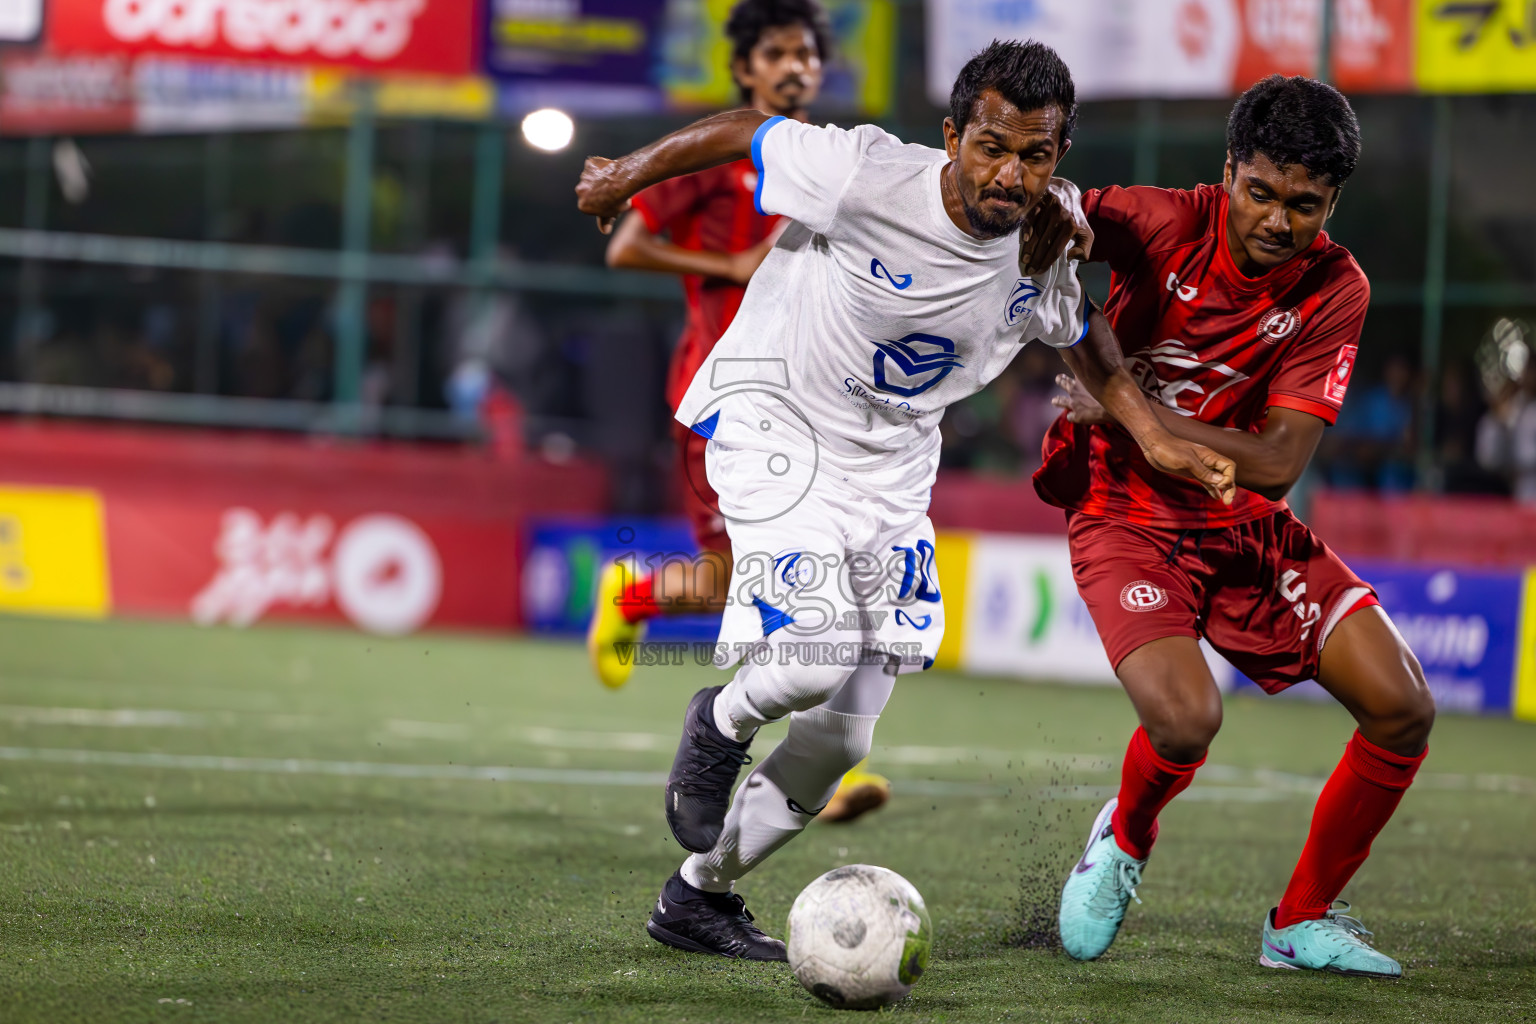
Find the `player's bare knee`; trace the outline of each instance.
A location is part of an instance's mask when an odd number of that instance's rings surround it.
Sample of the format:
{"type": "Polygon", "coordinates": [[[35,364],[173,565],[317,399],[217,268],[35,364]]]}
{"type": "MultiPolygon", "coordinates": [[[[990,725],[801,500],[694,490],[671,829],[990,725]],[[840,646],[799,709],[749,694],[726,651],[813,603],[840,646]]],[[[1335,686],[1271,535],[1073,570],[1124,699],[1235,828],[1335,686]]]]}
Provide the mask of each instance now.
{"type": "Polygon", "coordinates": [[[1223,711],[1219,694],[1213,689],[1211,693],[1198,698],[1172,697],[1152,712],[1143,715],[1143,725],[1153,748],[1159,756],[1178,764],[1194,763],[1203,757],[1221,727],[1223,711]]]}
{"type": "Polygon", "coordinates": [[[1405,647],[1403,651],[1404,671],[1392,715],[1395,737],[1398,746],[1416,751],[1426,746],[1436,715],[1434,697],[1428,686],[1417,658],[1405,647]]]}
{"type": "Polygon", "coordinates": [[[1373,742],[1396,753],[1411,755],[1418,753],[1426,745],[1436,714],[1435,703],[1418,659],[1404,643],[1398,642],[1396,661],[1389,659],[1384,667],[1386,675],[1372,690],[1372,698],[1364,704],[1358,717],[1364,734],[1373,742]]]}

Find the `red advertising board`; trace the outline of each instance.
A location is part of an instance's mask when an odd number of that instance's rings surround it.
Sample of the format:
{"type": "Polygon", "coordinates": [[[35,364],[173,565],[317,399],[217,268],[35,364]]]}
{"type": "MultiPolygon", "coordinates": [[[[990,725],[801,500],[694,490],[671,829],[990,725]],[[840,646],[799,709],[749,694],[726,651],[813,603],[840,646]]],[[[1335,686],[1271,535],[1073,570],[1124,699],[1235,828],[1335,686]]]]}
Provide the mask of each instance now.
{"type": "MultiPolygon", "coordinates": [[[[1332,39],[1332,68],[1335,83],[1347,92],[1401,92],[1413,90],[1413,0],[1336,0],[1334,7],[1334,33],[1332,39]]],[[[1231,91],[1240,92],[1259,79],[1271,74],[1316,75],[1323,6],[1319,0],[1243,0],[1241,43],[1231,91]]]]}
{"type": "Polygon", "coordinates": [[[554,465],[532,456],[502,460],[479,451],[388,443],[324,444],[304,439],[0,422],[0,490],[21,488],[35,502],[63,493],[88,494],[100,512],[100,537],[24,538],[22,558],[44,576],[50,563],[76,573],[76,562],[60,552],[83,545],[104,548],[110,608],[117,613],[188,619],[201,623],[243,626],[270,619],[299,619],[346,623],[371,632],[402,635],[425,627],[512,630],[521,625],[521,564],[525,525],[530,517],[590,516],[607,508],[607,482],[602,467],[587,463],[554,465]]]}
{"type": "Polygon", "coordinates": [[[373,70],[457,75],[471,73],[474,64],[475,0],[51,0],[46,38],[57,53],[157,53],[253,60],[269,63],[347,67],[373,70]]]}
{"type": "Polygon", "coordinates": [[[130,59],[116,54],[80,54],[68,56],[13,50],[0,52],[0,134],[121,132],[133,129],[136,115],[130,59]]]}

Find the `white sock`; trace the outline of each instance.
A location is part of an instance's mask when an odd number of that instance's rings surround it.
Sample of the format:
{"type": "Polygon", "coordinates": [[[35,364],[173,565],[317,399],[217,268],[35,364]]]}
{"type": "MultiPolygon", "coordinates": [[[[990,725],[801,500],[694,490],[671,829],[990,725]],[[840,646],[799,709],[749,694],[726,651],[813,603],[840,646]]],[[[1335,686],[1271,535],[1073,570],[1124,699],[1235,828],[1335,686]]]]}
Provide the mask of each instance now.
{"type": "Polygon", "coordinates": [[[783,663],[774,660],[765,666],[749,662],[740,667],[733,678],[716,697],[713,708],[715,726],[724,734],[744,743],[762,725],[779,720],[792,713],[817,707],[836,695],[854,672],[854,666],[783,663]]]}
{"type": "Polygon", "coordinates": [[[802,830],[830,798],[845,773],[868,754],[877,715],[849,715],[822,708],[792,714],[786,737],[738,788],[715,847],[706,853],[691,855],[680,869],[686,883],[705,891],[723,892],[802,830]]]}

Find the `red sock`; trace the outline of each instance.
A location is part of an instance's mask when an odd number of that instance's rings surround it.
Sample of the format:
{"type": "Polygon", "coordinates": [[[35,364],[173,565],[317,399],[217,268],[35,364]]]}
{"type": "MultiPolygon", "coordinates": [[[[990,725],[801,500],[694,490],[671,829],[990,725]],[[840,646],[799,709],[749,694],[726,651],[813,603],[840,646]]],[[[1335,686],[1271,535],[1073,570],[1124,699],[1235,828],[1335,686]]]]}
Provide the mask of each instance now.
{"type": "Polygon", "coordinates": [[[661,610],[654,597],[652,577],[646,576],[635,581],[620,597],[617,603],[621,613],[628,622],[632,624],[656,617],[661,614],[661,610]]]}
{"type": "Polygon", "coordinates": [[[1343,757],[1325,785],[1316,805],[1308,839],[1275,916],[1275,927],[1284,928],[1303,921],[1322,918],[1368,855],[1373,840],[1393,814],[1428,751],[1414,757],[1403,757],[1373,745],[1356,731],[1348,744],[1343,757]]]}
{"type": "Polygon", "coordinates": [[[1177,764],[1160,757],[1153,748],[1144,728],[1138,726],[1129,743],[1122,769],[1122,779],[1117,808],[1112,818],[1116,842],[1123,851],[1138,859],[1146,859],[1157,836],[1157,815],[1172,799],[1190,785],[1196,771],[1205,761],[1204,757],[1194,764],[1177,764]]]}

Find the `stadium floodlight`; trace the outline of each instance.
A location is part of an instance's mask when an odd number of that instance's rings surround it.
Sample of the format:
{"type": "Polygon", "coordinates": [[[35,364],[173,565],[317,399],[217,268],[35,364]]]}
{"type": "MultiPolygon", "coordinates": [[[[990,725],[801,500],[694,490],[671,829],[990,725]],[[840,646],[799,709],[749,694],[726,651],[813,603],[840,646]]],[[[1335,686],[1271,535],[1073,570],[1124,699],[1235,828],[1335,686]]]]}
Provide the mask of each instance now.
{"type": "Polygon", "coordinates": [[[529,145],[546,152],[558,152],[563,150],[571,143],[574,133],[574,123],[571,117],[563,111],[552,108],[544,108],[528,113],[522,121],[522,134],[529,145]]]}

